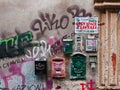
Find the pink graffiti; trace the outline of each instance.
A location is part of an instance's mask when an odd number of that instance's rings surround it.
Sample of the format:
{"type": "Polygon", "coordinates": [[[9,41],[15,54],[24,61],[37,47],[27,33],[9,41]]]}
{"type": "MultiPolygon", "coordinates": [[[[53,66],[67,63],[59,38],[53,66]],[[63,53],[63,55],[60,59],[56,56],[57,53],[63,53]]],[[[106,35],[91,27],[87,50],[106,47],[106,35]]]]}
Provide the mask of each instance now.
{"type": "Polygon", "coordinates": [[[24,90],[25,81],[25,77],[23,73],[22,72],[22,64],[30,61],[34,61],[34,58],[29,58],[31,59],[24,59],[23,62],[16,64],[11,64],[8,70],[10,73],[9,75],[5,75],[3,71],[1,69],[0,71],[0,75],[3,80],[5,84],[5,88],[8,88],[8,79],[9,81],[8,77],[9,78],[12,76],[17,75],[22,77],[22,90],[24,90]]]}
{"type": "Polygon", "coordinates": [[[52,51],[54,54],[55,55],[59,52],[57,51],[62,51],[62,45],[63,47],[62,40],[69,37],[72,37],[76,34],[73,32],[71,33],[69,35],[69,33],[62,36],[63,37],[59,39],[55,36],[53,36],[49,37],[48,42],[48,43],[51,47],[52,51]]]}
{"type": "Polygon", "coordinates": [[[52,90],[53,86],[53,80],[52,79],[48,77],[47,79],[46,77],[46,86],[47,86],[45,90],[52,90]]]}
{"type": "Polygon", "coordinates": [[[6,76],[2,70],[0,68],[0,75],[3,80],[5,84],[5,87],[8,88],[8,84],[7,79],[9,76],[6,76]]]}
{"type": "Polygon", "coordinates": [[[58,37],[52,36],[51,36],[48,41],[50,45],[52,50],[54,53],[55,56],[58,52],[58,51],[62,51],[62,43],[61,39],[56,38],[58,37]]]}
{"type": "Polygon", "coordinates": [[[50,39],[48,41],[51,47],[57,40],[58,42],[58,38],[56,36],[52,36],[48,38],[50,39]]]}

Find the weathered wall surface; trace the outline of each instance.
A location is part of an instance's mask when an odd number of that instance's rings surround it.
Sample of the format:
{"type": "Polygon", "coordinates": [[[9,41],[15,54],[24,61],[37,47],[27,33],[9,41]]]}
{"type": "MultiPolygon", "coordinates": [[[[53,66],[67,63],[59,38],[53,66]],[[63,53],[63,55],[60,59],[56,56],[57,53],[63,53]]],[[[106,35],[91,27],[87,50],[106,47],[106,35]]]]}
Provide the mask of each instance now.
{"type": "Polygon", "coordinates": [[[118,40],[119,36],[119,18],[118,11],[111,11],[107,10],[105,11],[100,13],[99,18],[100,21],[105,23],[105,24],[99,27],[100,33],[99,35],[100,39],[99,51],[98,55],[99,57],[98,64],[99,62],[98,66],[99,70],[98,68],[98,87],[102,89],[109,88],[109,89],[112,88],[116,90],[117,89],[119,90],[120,89],[119,84],[119,38],[118,40]]]}
{"type": "Polygon", "coordinates": [[[111,1],[107,0],[94,0],[95,4],[94,5],[95,7],[98,11],[99,22],[102,23],[99,27],[99,44],[98,49],[99,47],[98,54],[98,75],[97,80],[98,78],[97,86],[98,88],[103,90],[107,89],[118,90],[120,89],[119,78],[119,46],[119,36],[120,30],[119,26],[120,22],[119,20],[120,16],[119,9],[120,5],[120,1],[112,0],[111,1]]]}
{"type": "MultiPolygon", "coordinates": [[[[55,35],[58,29],[58,31],[62,32],[66,32],[74,30],[74,26],[72,24],[74,20],[73,17],[77,15],[76,14],[81,16],[85,16],[88,14],[86,13],[91,13],[93,15],[94,10],[93,7],[93,1],[91,0],[92,1],[87,0],[83,2],[83,1],[78,0],[74,1],[71,0],[67,1],[68,0],[64,1],[61,0],[57,1],[48,1],[46,0],[42,1],[40,0],[36,2],[34,2],[34,0],[27,1],[23,1],[19,0],[11,1],[3,0],[5,1],[0,1],[0,17],[1,23],[0,21],[0,26],[1,34],[3,31],[10,32],[12,33],[10,34],[15,34],[15,28],[21,29],[19,30],[22,32],[24,32],[32,29],[30,27],[32,21],[34,21],[34,19],[40,19],[39,15],[41,11],[43,14],[47,13],[52,17],[54,13],[55,15],[55,20],[58,20],[58,24],[60,24],[60,21],[64,16],[64,15],[68,16],[69,20],[69,21],[65,18],[66,19],[62,21],[64,22],[61,22],[62,26],[61,27],[57,29],[53,25],[53,28],[49,31],[48,27],[46,30],[44,35],[46,36],[48,32],[49,34],[52,35],[54,35],[55,32],[55,35]],[[79,8],[79,12],[77,7],[76,10],[73,9],[70,9],[75,7],[73,5],[77,5],[79,8]],[[67,26],[65,23],[66,27],[65,29],[62,29],[62,27],[63,25],[63,28],[65,27],[64,24],[66,21],[68,24],[67,26]],[[70,8],[69,13],[67,10],[69,8],[70,8]],[[84,11],[80,10],[83,9],[84,9],[84,11]],[[50,34],[49,32],[53,32],[51,33],[50,34]],[[73,11],[73,10],[74,10],[74,14],[73,11]]],[[[41,19],[42,25],[44,28],[45,24],[44,23],[41,19]]],[[[35,33],[40,32],[40,28],[37,32],[35,33]]],[[[48,21],[47,19],[48,24],[51,24],[48,21]]],[[[39,28],[41,27],[37,26],[35,27],[39,28]]],[[[8,37],[10,36],[5,36],[8,37]]]]}
{"type": "MultiPolygon", "coordinates": [[[[36,0],[38,1],[32,0],[0,0],[0,39],[3,39],[12,37],[16,35],[16,33],[23,33],[27,31],[32,31],[34,38],[34,40],[40,40],[45,39],[48,43],[48,38],[51,36],[55,36],[59,38],[61,38],[66,34],[70,35],[74,30],[74,17],[77,16],[84,16],[82,17],[91,16],[96,16],[94,12],[93,4],[93,0],[43,0],[36,0]]],[[[1,78],[0,85],[1,88],[9,88],[14,90],[19,89],[17,90],[21,90],[21,85],[26,85],[24,90],[34,90],[37,88],[44,87],[41,85],[45,85],[45,81],[40,81],[43,79],[38,79],[34,74],[34,64],[33,66],[34,61],[26,61],[22,62],[21,57],[17,57],[11,59],[9,58],[0,60],[1,69],[0,70],[0,74],[1,78]],[[12,67],[10,64],[11,61],[15,61],[16,65],[15,63],[12,67]]],[[[53,82],[53,90],[55,89],[55,87],[59,85],[62,86],[62,90],[81,90],[80,83],[85,81],[75,80],[73,81],[69,79],[69,58],[67,58],[66,63],[66,69],[67,75],[66,79],[60,80],[52,80],[53,82]]],[[[87,72],[87,77],[88,80],[92,79],[92,75],[88,75],[91,71],[87,72]]],[[[48,75],[50,78],[50,73],[48,75]]],[[[52,85],[49,84],[51,88],[52,85]]],[[[26,56],[21,56],[24,57],[26,56]]],[[[50,72],[50,67],[49,70],[50,72]]]]}

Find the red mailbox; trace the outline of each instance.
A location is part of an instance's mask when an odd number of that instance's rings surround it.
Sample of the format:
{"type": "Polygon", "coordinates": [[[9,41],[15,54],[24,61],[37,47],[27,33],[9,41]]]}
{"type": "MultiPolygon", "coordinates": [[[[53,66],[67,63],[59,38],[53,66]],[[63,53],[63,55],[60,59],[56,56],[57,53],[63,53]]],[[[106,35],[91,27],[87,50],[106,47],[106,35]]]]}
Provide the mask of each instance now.
{"type": "Polygon", "coordinates": [[[52,77],[55,78],[64,78],[66,76],[65,71],[65,59],[64,58],[56,57],[52,59],[52,77]]]}

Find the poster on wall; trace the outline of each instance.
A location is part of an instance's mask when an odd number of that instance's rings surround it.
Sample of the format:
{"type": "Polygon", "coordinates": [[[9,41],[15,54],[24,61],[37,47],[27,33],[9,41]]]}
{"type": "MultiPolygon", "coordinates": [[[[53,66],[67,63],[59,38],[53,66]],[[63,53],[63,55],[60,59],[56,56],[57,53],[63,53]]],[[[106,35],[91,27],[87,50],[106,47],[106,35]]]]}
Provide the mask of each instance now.
{"type": "Polygon", "coordinates": [[[75,17],[75,33],[83,33],[86,34],[84,33],[89,34],[98,34],[98,17],[75,17]]]}
{"type": "Polygon", "coordinates": [[[97,50],[97,39],[87,39],[86,42],[86,52],[96,52],[97,50]]]}

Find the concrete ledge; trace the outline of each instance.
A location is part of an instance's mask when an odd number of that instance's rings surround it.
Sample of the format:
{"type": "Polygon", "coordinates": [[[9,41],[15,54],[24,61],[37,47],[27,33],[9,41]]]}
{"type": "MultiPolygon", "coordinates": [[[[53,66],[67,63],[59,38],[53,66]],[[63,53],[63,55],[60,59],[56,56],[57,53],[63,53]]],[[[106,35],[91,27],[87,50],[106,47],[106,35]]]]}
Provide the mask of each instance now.
{"type": "Polygon", "coordinates": [[[94,0],[94,2],[105,2],[103,1],[108,2],[119,2],[119,0],[94,0]]]}
{"type": "Polygon", "coordinates": [[[97,9],[119,9],[120,7],[120,2],[104,2],[102,3],[94,3],[94,8],[97,9]]]}

